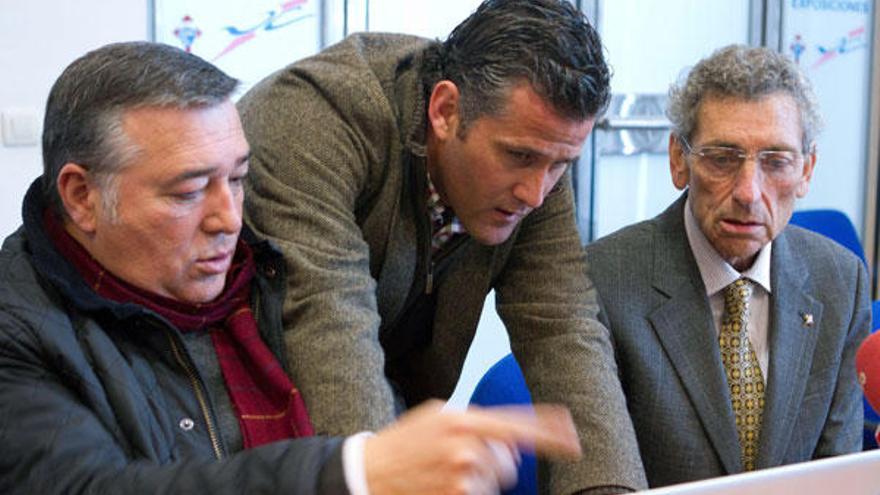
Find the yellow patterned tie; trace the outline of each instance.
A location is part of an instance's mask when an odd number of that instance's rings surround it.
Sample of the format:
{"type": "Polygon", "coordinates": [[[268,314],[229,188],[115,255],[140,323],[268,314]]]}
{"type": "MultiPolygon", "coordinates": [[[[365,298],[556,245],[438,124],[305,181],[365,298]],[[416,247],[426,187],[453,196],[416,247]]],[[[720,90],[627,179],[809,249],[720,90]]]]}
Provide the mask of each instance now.
{"type": "Polygon", "coordinates": [[[747,324],[749,315],[748,304],[752,291],[752,286],[748,280],[741,278],[725,288],[725,305],[719,337],[721,356],[725,369],[742,452],[743,470],[750,471],[755,469],[764,400],[764,382],[757,358],[748,336],[747,324]]]}

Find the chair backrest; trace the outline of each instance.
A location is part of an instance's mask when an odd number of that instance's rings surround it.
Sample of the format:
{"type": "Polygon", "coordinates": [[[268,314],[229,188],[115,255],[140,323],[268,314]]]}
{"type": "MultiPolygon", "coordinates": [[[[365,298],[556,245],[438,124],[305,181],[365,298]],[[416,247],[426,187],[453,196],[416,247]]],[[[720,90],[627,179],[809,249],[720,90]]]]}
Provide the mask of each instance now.
{"type": "Polygon", "coordinates": [[[872,306],[872,332],[877,331],[880,327],[880,300],[874,300],[872,306]]]}
{"type": "Polygon", "coordinates": [[[532,404],[531,396],[520,368],[513,354],[508,354],[493,365],[479,381],[470,399],[470,403],[485,406],[520,404],[532,404]]]}
{"type": "MultiPolygon", "coordinates": [[[[866,263],[864,252],[855,227],[846,215],[840,211],[827,209],[795,211],[792,217],[790,223],[797,225],[828,237],[849,249],[861,259],[863,263],[866,263]]],[[[869,450],[878,448],[874,433],[880,421],[880,417],[865,399],[863,403],[864,410],[863,449],[869,450]]],[[[875,301],[872,308],[873,314],[872,331],[876,331],[880,326],[880,301],[875,301]]]]}
{"type": "Polygon", "coordinates": [[[818,209],[814,210],[795,211],[789,223],[791,223],[823,235],[832,239],[850,250],[865,262],[865,255],[856,229],[848,217],[841,211],[829,209],[818,209]]]}
{"type": "MultiPolygon", "coordinates": [[[[528,405],[532,403],[531,396],[517,361],[512,354],[508,354],[492,366],[479,381],[470,399],[470,404],[485,406],[514,405],[528,405]]],[[[536,458],[531,453],[523,453],[517,474],[518,478],[516,486],[501,493],[519,495],[537,495],[537,467],[536,458]]]]}

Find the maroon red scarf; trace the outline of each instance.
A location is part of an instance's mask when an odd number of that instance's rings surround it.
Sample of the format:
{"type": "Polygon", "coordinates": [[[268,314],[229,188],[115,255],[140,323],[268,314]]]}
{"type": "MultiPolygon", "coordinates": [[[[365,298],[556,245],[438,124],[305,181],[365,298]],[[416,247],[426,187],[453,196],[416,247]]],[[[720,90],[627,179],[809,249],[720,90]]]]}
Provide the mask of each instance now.
{"type": "Polygon", "coordinates": [[[121,303],[135,303],[158,313],[183,332],[209,331],[220,365],[224,381],[240,425],[244,448],[250,448],[283,439],[310,436],[314,434],[304,403],[299,393],[261,337],[250,304],[251,282],[256,270],[251,248],[239,239],[223,292],[213,301],[203,304],[192,304],[161,296],[134,286],[118,278],[102,267],[64,228],[54,215],[47,212],[44,216],[44,224],[51,240],[62,255],[71,262],[88,285],[100,296],[121,303]]]}

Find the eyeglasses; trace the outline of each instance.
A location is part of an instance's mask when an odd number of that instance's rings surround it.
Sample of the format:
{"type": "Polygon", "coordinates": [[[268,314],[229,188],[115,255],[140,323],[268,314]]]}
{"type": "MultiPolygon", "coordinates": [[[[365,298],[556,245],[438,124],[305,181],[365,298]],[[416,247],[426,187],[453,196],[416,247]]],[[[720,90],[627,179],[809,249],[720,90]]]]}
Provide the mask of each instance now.
{"type": "Polygon", "coordinates": [[[697,157],[698,162],[707,174],[716,178],[727,178],[735,176],[742,167],[747,159],[754,158],[766,177],[779,181],[786,181],[795,179],[798,175],[803,155],[797,151],[785,150],[763,150],[752,153],[748,153],[741,149],[723,146],[706,146],[694,149],[683,137],[677,136],[678,141],[682,143],[686,152],[697,157]]]}

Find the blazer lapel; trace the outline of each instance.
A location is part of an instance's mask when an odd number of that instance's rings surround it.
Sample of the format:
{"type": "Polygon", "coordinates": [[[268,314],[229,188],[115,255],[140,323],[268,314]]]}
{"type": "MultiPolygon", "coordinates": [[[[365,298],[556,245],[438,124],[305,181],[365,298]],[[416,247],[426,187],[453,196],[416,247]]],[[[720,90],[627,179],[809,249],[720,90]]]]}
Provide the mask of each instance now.
{"type": "Polygon", "coordinates": [[[688,243],[682,219],[683,198],[665,212],[658,220],[658,229],[655,239],[653,288],[668,298],[667,302],[656,309],[649,318],[690,399],[706,433],[728,473],[734,473],[742,470],[737,432],[715,334],[711,311],[699,271],[688,243]]]}
{"type": "Polygon", "coordinates": [[[784,457],[792,431],[800,410],[812,363],[811,359],[821,327],[822,304],[810,296],[803,288],[809,276],[807,268],[802,266],[783,233],[774,241],[771,265],[772,294],[768,337],[769,351],[769,365],[758,460],[758,467],[767,467],[782,464],[784,457]],[[812,325],[805,324],[805,315],[812,315],[812,325]]]}

